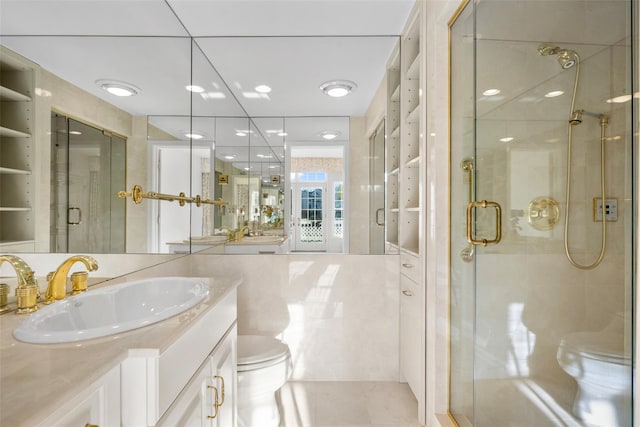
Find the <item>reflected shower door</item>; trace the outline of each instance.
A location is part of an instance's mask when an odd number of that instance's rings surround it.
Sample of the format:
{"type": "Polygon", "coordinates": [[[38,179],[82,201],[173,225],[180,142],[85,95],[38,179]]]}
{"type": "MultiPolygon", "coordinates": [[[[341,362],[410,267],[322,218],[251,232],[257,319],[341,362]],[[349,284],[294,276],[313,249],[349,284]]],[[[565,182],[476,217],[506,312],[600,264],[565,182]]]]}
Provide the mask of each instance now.
{"type": "Polygon", "coordinates": [[[383,121],[377,129],[370,139],[370,180],[369,201],[370,205],[369,220],[370,225],[369,230],[369,254],[385,254],[385,248],[385,178],[385,125],[383,121]]]}
{"type": "Polygon", "coordinates": [[[53,224],[51,247],[53,252],[106,253],[125,253],[125,200],[117,198],[117,192],[125,188],[126,168],[126,140],[115,135],[54,113],[52,119],[54,132],[52,137],[52,226],[53,224]]]}
{"type": "Polygon", "coordinates": [[[550,20],[548,3],[525,1],[470,1],[450,23],[451,134],[450,149],[451,202],[450,303],[450,414],[460,426],[585,427],[630,427],[632,423],[633,273],[633,134],[633,92],[632,49],[638,38],[631,37],[630,1],[590,2],[563,2],[550,20]],[[617,201],[616,219],[605,224],[607,248],[602,262],[589,271],[577,267],[566,258],[565,240],[579,264],[590,265],[601,251],[602,223],[594,207],[601,196],[601,140],[604,144],[607,201],[617,201]],[[580,77],[574,108],[585,111],[581,123],[570,122],[575,77],[579,69],[580,77]],[[561,52],[573,52],[574,63],[568,65],[561,52]],[[601,119],[608,117],[605,137],[601,138],[601,119]],[[540,49],[541,42],[553,49],[554,55],[540,49]],[[526,24],[516,25],[514,20],[526,15],[526,24]],[[617,25],[607,24],[595,16],[605,16],[617,25]],[[572,129],[573,147],[568,143],[568,129],[572,129]],[[569,29],[558,41],[549,38],[569,29]],[[567,197],[567,179],[572,187],[567,197]],[[568,205],[571,217],[565,220],[568,205]]]}

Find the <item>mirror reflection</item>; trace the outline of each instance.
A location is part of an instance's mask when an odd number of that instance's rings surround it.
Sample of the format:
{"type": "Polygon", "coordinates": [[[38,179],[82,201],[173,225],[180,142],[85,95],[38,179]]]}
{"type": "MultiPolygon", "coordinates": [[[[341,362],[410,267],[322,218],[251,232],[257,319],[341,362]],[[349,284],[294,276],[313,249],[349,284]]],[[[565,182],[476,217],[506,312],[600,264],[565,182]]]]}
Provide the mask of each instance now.
{"type": "Polygon", "coordinates": [[[367,253],[372,245],[369,227],[371,213],[353,198],[369,201],[369,134],[378,126],[366,117],[383,82],[385,63],[398,37],[218,37],[214,38],[166,37],[18,36],[2,35],[3,59],[15,54],[32,67],[37,145],[51,149],[38,152],[38,176],[34,183],[52,181],[47,188],[36,185],[39,197],[29,200],[31,229],[23,236],[3,236],[2,252],[172,253],[214,252],[219,253],[273,253],[305,251],[367,253]],[[148,192],[220,201],[216,204],[181,203],[147,199],[138,204],[117,197],[118,190],[131,193],[135,185],[148,192]],[[350,78],[352,93],[342,98],[331,98],[319,86],[337,77],[350,78]],[[286,55],[288,62],[266,60],[267,53],[286,55]],[[128,88],[133,91],[131,96],[119,96],[128,88]],[[329,66],[323,58],[331,56],[335,59],[329,66]]]}

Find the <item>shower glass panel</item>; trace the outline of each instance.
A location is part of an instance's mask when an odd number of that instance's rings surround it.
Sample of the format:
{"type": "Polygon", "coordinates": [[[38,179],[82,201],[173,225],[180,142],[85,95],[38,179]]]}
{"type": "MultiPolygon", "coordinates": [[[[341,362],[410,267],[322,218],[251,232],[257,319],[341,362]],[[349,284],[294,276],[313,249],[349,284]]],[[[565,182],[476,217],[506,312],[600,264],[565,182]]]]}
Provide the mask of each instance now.
{"type": "Polygon", "coordinates": [[[53,112],[52,117],[52,215],[51,252],[125,253],[125,200],[117,197],[117,191],[125,187],[126,169],[126,140],[110,133],[53,112]]]}
{"type": "Polygon", "coordinates": [[[385,252],[385,191],[385,153],[385,123],[383,121],[370,138],[370,175],[369,206],[370,210],[369,215],[369,254],[384,254],[385,252]]]}
{"type": "Polygon", "coordinates": [[[470,0],[450,22],[451,76],[451,341],[450,414],[460,426],[579,426],[624,427],[632,425],[632,298],[634,241],[633,141],[637,136],[633,116],[638,99],[632,52],[637,52],[637,29],[632,28],[632,0],[549,2],[470,0]]]}

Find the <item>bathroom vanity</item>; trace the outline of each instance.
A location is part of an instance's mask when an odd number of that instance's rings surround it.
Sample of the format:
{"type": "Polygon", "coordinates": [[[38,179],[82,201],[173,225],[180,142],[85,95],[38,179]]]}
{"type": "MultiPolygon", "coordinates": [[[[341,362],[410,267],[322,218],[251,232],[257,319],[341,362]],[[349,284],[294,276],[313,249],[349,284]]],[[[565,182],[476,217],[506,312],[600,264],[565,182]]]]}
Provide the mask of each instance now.
{"type": "MultiPolygon", "coordinates": [[[[142,328],[107,337],[61,344],[28,344],[16,340],[11,333],[25,317],[12,314],[0,315],[0,426],[126,426],[185,425],[199,418],[206,426],[236,426],[236,349],[237,289],[240,279],[227,277],[206,277],[210,290],[209,296],[202,302],[176,316],[142,328]]],[[[107,286],[128,281],[126,277],[97,286],[107,286]]]]}

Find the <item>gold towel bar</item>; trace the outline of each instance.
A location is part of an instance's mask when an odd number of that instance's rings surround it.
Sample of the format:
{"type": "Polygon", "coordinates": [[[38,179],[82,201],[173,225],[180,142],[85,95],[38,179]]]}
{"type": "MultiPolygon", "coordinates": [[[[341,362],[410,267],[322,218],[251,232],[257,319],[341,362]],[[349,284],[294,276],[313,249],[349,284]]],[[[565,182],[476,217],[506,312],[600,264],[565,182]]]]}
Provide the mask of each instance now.
{"type": "Polygon", "coordinates": [[[202,199],[200,195],[196,195],[195,197],[187,197],[183,191],[178,195],[173,195],[151,192],[143,192],[141,185],[134,185],[131,192],[121,191],[118,192],[118,197],[123,198],[131,197],[134,203],[140,204],[144,198],[168,201],[172,202],[177,200],[182,207],[187,203],[194,203],[199,207],[203,204],[211,204],[219,206],[229,203],[220,198],[216,200],[206,199],[202,199]]]}

